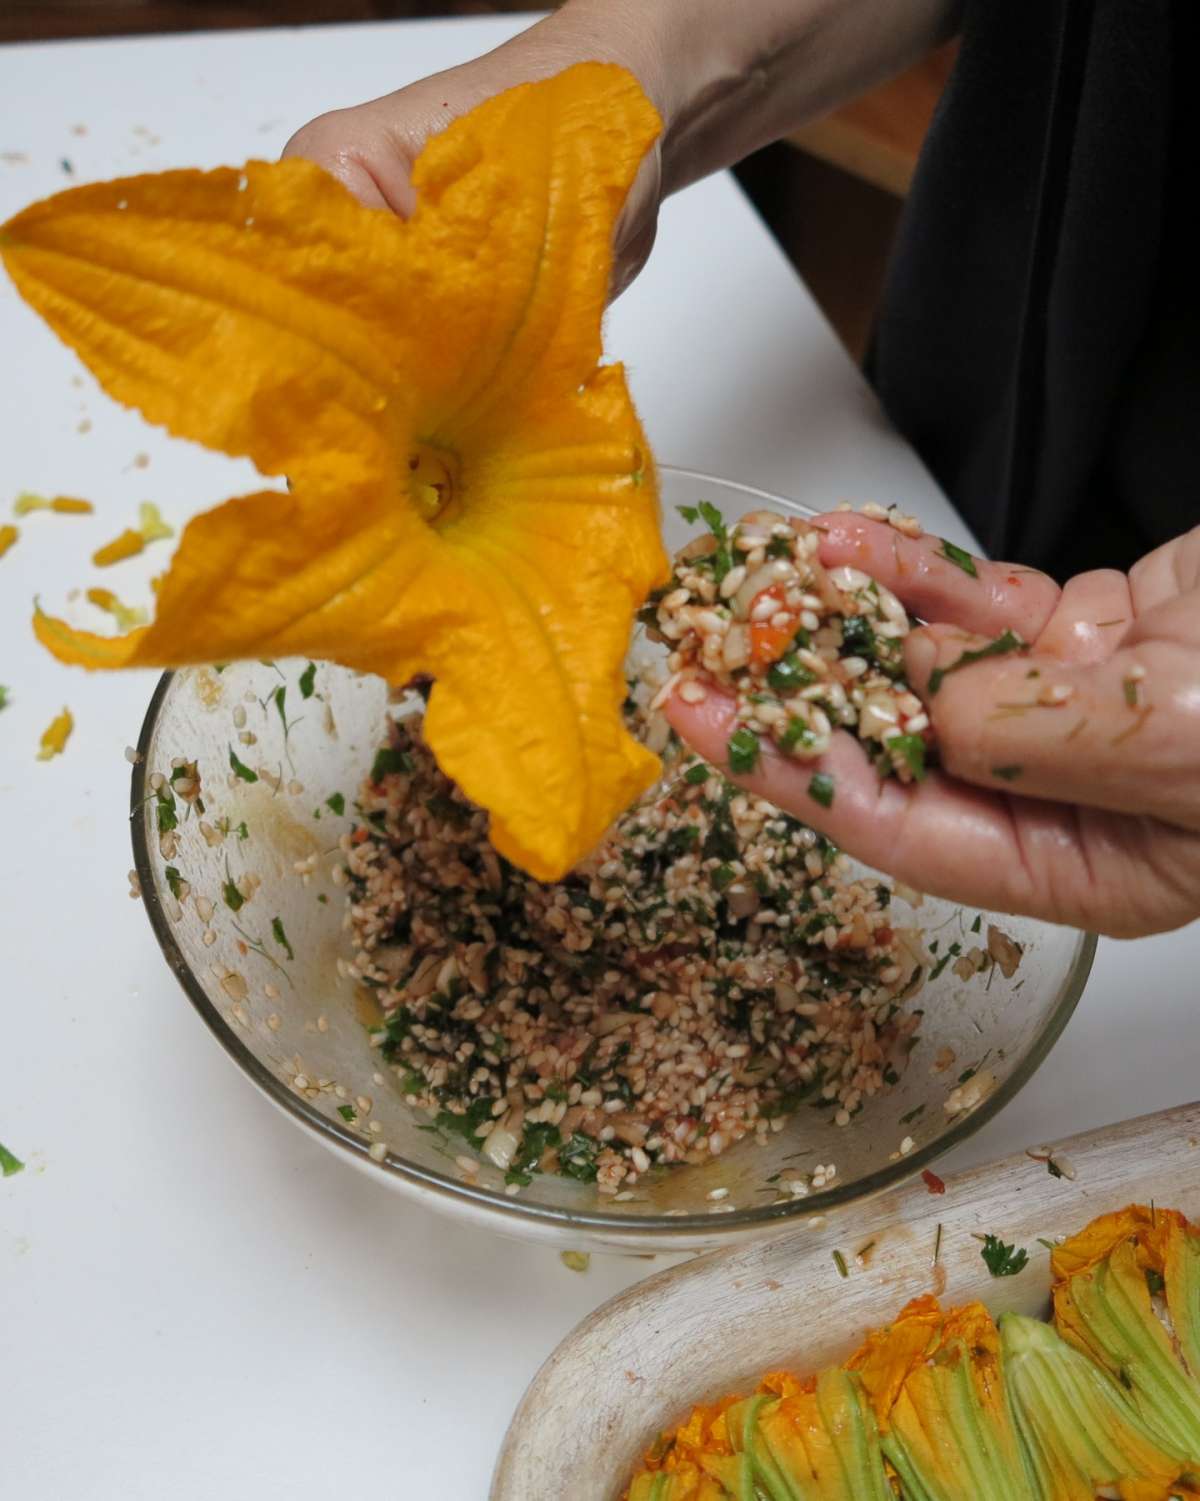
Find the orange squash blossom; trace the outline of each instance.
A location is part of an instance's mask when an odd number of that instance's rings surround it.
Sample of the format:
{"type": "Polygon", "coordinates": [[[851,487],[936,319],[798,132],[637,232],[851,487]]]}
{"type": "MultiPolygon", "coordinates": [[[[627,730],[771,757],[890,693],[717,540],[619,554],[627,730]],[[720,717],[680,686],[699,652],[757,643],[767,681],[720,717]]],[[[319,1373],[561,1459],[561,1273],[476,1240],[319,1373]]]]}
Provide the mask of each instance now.
{"type": "Polygon", "coordinates": [[[23,211],[0,230],[0,253],[21,294],[79,354],[111,395],[177,435],[253,461],[262,473],[291,483],[233,499],[191,521],[159,590],[154,622],[119,638],[88,634],[38,612],[36,634],[60,660],[99,669],[306,654],[381,674],[394,684],[432,675],[425,732],[442,768],[491,813],[492,840],[501,853],[542,879],[557,879],[596,843],[617,813],[654,780],[658,762],[623,729],[623,661],[634,611],[668,572],[659,534],[655,469],[620,366],[599,364],[615,219],[661,122],[633,77],[614,65],[586,64],[488,100],[429,142],[412,171],[418,206],[409,222],[361,207],[335,179],[305,161],[153,175],[71,189],[23,211]]]}

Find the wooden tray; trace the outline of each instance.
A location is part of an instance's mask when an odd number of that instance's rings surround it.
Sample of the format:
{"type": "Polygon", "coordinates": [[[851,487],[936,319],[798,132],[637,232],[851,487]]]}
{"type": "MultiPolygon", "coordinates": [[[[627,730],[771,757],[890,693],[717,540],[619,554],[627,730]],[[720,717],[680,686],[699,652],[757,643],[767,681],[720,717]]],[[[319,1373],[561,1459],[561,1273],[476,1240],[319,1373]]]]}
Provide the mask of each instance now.
{"type": "Polygon", "coordinates": [[[1011,1309],[1039,1316],[1048,1310],[1048,1252],[1038,1241],[1075,1231],[1091,1218],[1134,1201],[1154,1201],[1200,1218],[1200,1104],[1192,1104],[1080,1135],[1055,1147],[1055,1157],[1073,1177],[1057,1177],[1024,1153],[946,1180],[945,1194],[933,1194],[921,1178],[829,1223],[819,1219],[780,1238],[713,1253],[650,1278],[599,1308],[562,1342],[531,1383],[512,1420],[494,1472],[491,1501],[616,1501],[642,1453],[661,1429],[684,1418],[693,1403],[752,1386],[763,1371],[780,1367],[807,1373],[846,1357],[868,1328],[887,1322],[909,1298],[931,1290],[952,1304],[980,1298],[996,1313],[1011,1309]],[[1017,1276],[994,1280],[981,1259],[978,1236],[989,1232],[1029,1249],[1029,1265],[1017,1276]],[[849,1276],[841,1277],[833,1251],[844,1256],[849,1276]],[[869,1244],[864,1267],[854,1259],[869,1244]]]}

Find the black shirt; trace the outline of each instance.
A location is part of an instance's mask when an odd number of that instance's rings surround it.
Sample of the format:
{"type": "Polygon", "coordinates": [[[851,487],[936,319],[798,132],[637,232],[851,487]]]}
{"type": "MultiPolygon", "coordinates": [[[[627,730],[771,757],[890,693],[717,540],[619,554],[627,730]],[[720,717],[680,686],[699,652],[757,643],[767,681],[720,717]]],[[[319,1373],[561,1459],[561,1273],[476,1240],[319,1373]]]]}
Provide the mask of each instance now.
{"type": "Polygon", "coordinates": [[[1060,577],[1097,565],[1128,568],[1139,555],[1200,522],[1200,295],[1184,225],[1200,159],[1184,75],[1196,62],[1194,0],[966,0],[960,55],[936,115],[905,210],[868,366],[885,406],[993,555],[1041,566],[1060,577]]]}

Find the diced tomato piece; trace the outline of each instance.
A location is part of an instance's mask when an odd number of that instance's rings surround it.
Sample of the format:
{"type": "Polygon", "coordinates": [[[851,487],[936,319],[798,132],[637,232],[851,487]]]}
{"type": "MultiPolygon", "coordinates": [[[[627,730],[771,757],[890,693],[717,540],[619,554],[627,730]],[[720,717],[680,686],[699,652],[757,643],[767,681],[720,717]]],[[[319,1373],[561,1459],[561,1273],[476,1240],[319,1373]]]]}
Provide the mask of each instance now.
{"type": "Polygon", "coordinates": [[[779,626],[773,623],[774,616],[761,620],[752,620],[749,628],[752,662],[761,666],[775,661],[784,655],[795,634],[799,612],[788,610],[785,601],[785,591],[782,585],[777,584],[764,589],[752,601],[751,614],[764,598],[773,600],[778,606],[776,613],[783,610],[788,616],[788,620],[779,626]]]}
{"type": "Polygon", "coordinates": [[[938,1175],[927,1169],[922,1172],[921,1177],[929,1192],[936,1195],[944,1194],[947,1190],[944,1182],[938,1175]]]}

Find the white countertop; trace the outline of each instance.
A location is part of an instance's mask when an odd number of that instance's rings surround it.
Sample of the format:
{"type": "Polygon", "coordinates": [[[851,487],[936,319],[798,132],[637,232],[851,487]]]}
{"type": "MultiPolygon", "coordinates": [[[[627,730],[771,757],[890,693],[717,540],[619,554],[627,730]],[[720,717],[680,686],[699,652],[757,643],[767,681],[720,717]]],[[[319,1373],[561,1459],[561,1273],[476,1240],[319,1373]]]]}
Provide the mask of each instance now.
{"type": "MultiPolygon", "coordinates": [[[[59,667],[35,646],[27,622],[34,589],[54,603],[90,580],[86,558],[150,497],[177,520],[244,487],[247,468],[164,438],[107,401],[5,284],[0,290],[0,520],[19,489],[89,496],[101,509],[92,519],[32,515],[0,568],[0,680],[12,693],[0,722],[0,1007],[0,1138],[29,1168],[0,1184],[0,1496],[37,1501],[230,1501],[428,1494],[482,1501],[498,1444],[523,1386],[561,1336],[587,1311],[652,1268],[647,1260],[594,1257],[585,1276],[567,1271],[554,1252],[465,1231],[353,1174],[264,1102],[213,1044],[164,966],[139,903],[128,900],[127,744],[136,739],[152,676],[89,677],[59,667]],[[39,734],[65,702],[78,722],[66,755],[45,765],[33,760],[39,734]]],[[[716,178],[667,205],[653,262],[610,317],[609,351],[629,364],[635,392],[660,458],[785,492],[811,504],[894,500],[938,531],[969,540],[924,470],[892,434],[806,292],[730,178],[716,178]]],[[[73,180],[277,155],[289,133],[314,112],[367,98],[492,46],[518,24],[510,18],[0,48],[0,218],[73,180]]],[[[1200,925],[1181,935],[1100,949],[1093,980],[1064,1039],[1024,1094],[955,1156],[960,1165],[1195,1096],[1200,925]]],[[[112,585],[134,599],[162,554],[123,566],[112,585]]]]}

